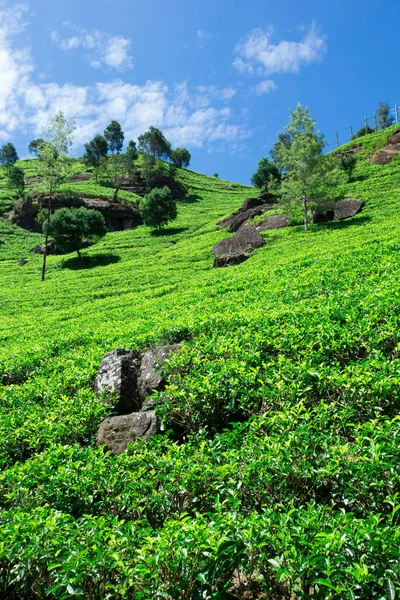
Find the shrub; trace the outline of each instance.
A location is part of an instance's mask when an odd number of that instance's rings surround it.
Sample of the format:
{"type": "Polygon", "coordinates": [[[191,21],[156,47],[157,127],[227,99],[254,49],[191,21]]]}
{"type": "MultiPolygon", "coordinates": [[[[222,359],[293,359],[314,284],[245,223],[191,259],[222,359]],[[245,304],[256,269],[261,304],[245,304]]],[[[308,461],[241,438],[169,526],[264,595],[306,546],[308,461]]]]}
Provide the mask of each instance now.
{"type": "MultiPolygon", "coordinates": [[[[95,210],[90,210],[82,207],[77,209],[71,209],[65,208],[57,210],[54,214],[50,223],[49,234],[53,236],[57,249],[65,253],[76,251],[80,257],[80,250],[93,244],[107,233],[104,217],[101,213],[95,210]]],[[[47,228],[45,223],[44,228],[47,228]]]]}
{"type": "Polygon", "coordinates": [[[145,224],[149,226],[160,228],[169,222],[175,220],[177,216],[177,210],[176,201],[172,196],[170,189],[166,186],[162,188],[154,188],[144,199],[141,204],[141,211],[145,224]]]}

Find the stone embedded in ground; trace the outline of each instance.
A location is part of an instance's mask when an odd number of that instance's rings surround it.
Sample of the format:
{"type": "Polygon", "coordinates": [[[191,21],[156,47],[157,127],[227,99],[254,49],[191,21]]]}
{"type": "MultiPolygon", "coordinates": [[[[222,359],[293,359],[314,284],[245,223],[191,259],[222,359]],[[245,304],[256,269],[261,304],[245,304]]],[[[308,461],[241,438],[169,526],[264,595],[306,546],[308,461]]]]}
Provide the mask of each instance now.
{"type": "Polygon", "coordinates": [[[364,205],[363,202],[356,199],[344,199],[339,201],[335,204],[334,213],[334,220],[340,220],[352,217],[360,213],[364,205]]]}
{"type": "MultiPolygon", "coordinates": [[[[154,391],[161,391],[165,385],[165,379],[161,374],[161,369],[166,360],[171,353],[177,350],[180,344],[173,344],[175,345],[162,346],[149,350],[143,353],[138,376],[138,389],[140,397],[143,401],[154,391]]],[[[143,409],[147,409],[145,405],[143,409]]]]}
{"type": "Polygon", "coordinates": [[[18,261],[18,265],[21,266],[23,266],[27,264],[29,262],[25,259],[21,259],[18,261]]]}
{"type": "Polygon", "coordinates": [[[386,144],[380,151],[376,153],[370,158],[370,162],[374,164],[378,164],[383,165],[388,163],[392,161],[395,156],[400,156],[400,129],[392,134],[387,140],[386,144]]]}
{"type": "Polygon", "coordinates": [[[140,362],[140,357],[139,352],[121,349],[116,349],[106,354],[103,359],[96,377],[94,389],[99,394],[107,390],[114,393],[116,398],[116,404],[115,408],[119,414],[126,414],[136,410],[140,410],[141,405],[141,401],[138,393],[137,380],[140,362]]]}
{"type": "Polygon", "coordinates": [[[146,412],[136,412],[126,415],[106,418],[100,425],[98,433],[98,445],[104,445],[111,454],[117,455],[125,451],[128,443],[135,442],[138,437],[146,439],[157,434],[161,431],[161,419],[156,415],[155,411],[148,411],[146,412]]]}
{"type": "Polygon", "coordinates": [[[264,246],[265,242],[255,227],[243,227],[232,237],[221,241],[214,245],[212,251],[215,257],[237,256],[248,252],[254,249],[264,246]]]}
{"type": "Polygon", "coordinates": [[[259,232],[263,231],[283,228],[289,226],[288,216],[284,215],[274,215],[264,219],[258,228],[259,232]]]}
{"type": "Polygon", "coordinates": [[[334,220],[334,210],[327,210],[324,212],[317,212],[317,211],[312,213],[312,219],[314,224],[326,223],[327,222],[334,220]]]}
{"type": "Polygon", "coordinates": [[[251,256],[247,254],[239,254],[241,255],[215,257],[214,260],[213,267],[216,268],[226,267],[239,265],[247,260],[251,256]]]}
{"type": "Polygon", "coordinates": [[[261,204],[261,205],[244,211],[240,210],[235,212],[229,217],[222,220],[219,224],[221,228],[229,227],[229,230],[233,233],[239,230],[239,229],[245,222],[254,217],[262,214],[265,212],[274,208],[274,205],[270,204],[261,204]]]}

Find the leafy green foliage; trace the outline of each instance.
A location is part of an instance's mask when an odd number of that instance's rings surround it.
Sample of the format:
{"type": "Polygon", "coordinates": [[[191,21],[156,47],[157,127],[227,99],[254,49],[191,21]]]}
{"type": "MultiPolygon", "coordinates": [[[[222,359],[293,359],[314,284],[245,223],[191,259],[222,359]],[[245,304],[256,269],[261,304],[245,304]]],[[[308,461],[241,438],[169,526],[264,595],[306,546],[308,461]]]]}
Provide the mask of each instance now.
{"type": "Polygon", "coordinates": [[[28,148],[29,153],[34,155],[37,156],[38,156],[38,150],[41,144],[43,144],[44,140],[42,138],[38,138],[33,140],[29,143],[28,148]]]}
{"type": "Polygon", "coordinates": [[[167,140],[162,132],[157,128],[151,126],[148,131],[138,136],[138,143],[139,149],[143,151],[152,157],[153,161],[156,159],[168,159],[171,155],[171,144],[167,140]]]}
{"type": "Polygon", "coordinates": [[[385,129],[392,126],[394,122],[394,117],[390,116],[390,107],[388,103],[380,102],[376,111],[377,117],[377,124],[380,129],[385,129]]]}
{"type": "MultiPolygon", "coordinates": [[[[106,235],[107,231],[105,223],[104,216],[98,211],[82,207],[75,209],[69,209],[65,208],[57,210],[52,217],[50,225],[49,233],[54,239],[57,248],[62,252],[67,253],[76,251],[80,257],[80,250],[91,245],[106,235]]],[[[46,222],[43,227],[48,227],[46,222]]]]}
{"type": "Polygon", "coordinates": [[[104,167],[104,163],[106,159],[108,151],[108,145],[107,141],[105,137],[99,134],[97,134],[91,141],[85,144],[85,153],[83,157],[86,166],[93,169],[95,173],[96,181],[97,183],[99,175],[101,171],[104,167]]]}
{"type": "Polygon", "coordinates": [[[350,182],[353,176],[353,172],[355,168],[357,162],[357,158],[354,154],[349,152],[339,154],[338,158],[339,168],[345,172],[348,176],[350,182]]]}
{"type": "Polygon", "coordinates": [[[15,146],[10,142],[0,147],[0,165],[4,167],[8,170],[18,159],[18,155],[15,146]]]}
{"type": "Polygon", "coordinates": [[[13,165],[9,167],[7,174],[7,187],[11,189],[15,193],[19,196],[23,195],[25,187],[25,175],[23,170],[19,167],[13,165]]]}
{"type": "Polygon", "coordinates": [[[181,147],[179,147],[174,150],[171,151],[171,158],[174,165],[178,167],[188,167],[190,163],[191,156],[189,151],[185,148],[181,147]]]}
{"type": "Polygon", "coordinates": [[[357,139],[366,135],[368,135],[374,133],[374,129],[372,128],[367,124],[366,125],[357,130],[355,134],[352,136],[352,140],[357,139]]]}
{"type": "Polygon", "coordinates": [[[145,197],[141,203],[141,213],[146,225],[159,228],[176,219],[177,215],[177,208],[176,201],[172,196],[170,189],[166,186],[162,188],[155,188],[148,194],[145,197]]]}
{"type": "MultiPolygon", "coordinates": [[[[142,598],[219,599],[231,596],[241,598],[312,598],[318,600],[355,600],[393,598],[399,596],[399,419],[400,319],[399,204],[400,160],[377,166],[367,161],[394,131],[395,127],[352,141],[339,151],[360,147],[352,179],[331,192],[340,197],[355,197],[366,202],[364,211],[351,220],[311,226],[307,236],[299,226],[263,233],[267,242],[248,262],[234,268],[212,270],[211,246],[228,235],[215,224],[240,206],[244,198],[258,195],[258,190],[178,168],[175,177],[189,190],[172,227],[153,237],[146,226],[105,236],[93,249],[86,249],[87,268],[67,266],[67,257],[49,256],[48,277],[42,285],[36,280],[41,258],[32,254],[22,269],[16,264],[41,238],[0,219],[0,301],[2,307],[0,413],[0,582],[3,595],[16,599],[81,597],[89,600],[142,598]],[[141,349],[181,341],[180,349],[164,367],[169,381],[163,393],[154,396],[166,428],[177,423],[183,428],[179,442],[166,434],[132,446],[116,458],[95,447],[98,422],[114,413],[110,402],[93,394],[93,379],[105,352],[118,347],[141,349]]],[[[108,189],[91,181],[64,186],[95,192],[108,189]]],[[[37,160],[18,162],[28,176],[35,176],[37,160]]],[[[82,163],[72,161],[73,168],[82,172],[82,163]]]]}
{"type": "Polygon", "coordinates": [[[121,127],[120,123],[118,121],[112,120],[106,128],[104,132],[104,137],[108,145],[108,149],[113,155],[121,152],[123,146],[124,138],[124,134],[121,127]]]}
{"type": "Polygon", "coordinates": [[[251,181],[254,186],[260,188],[264,188],[267,192],[270,185],[274,183],[279,183],[281,179],[280,171],[276,164],[268,159],[268,157],[264,157],[259,161],[257,170],[251,178],[251,181]]]}

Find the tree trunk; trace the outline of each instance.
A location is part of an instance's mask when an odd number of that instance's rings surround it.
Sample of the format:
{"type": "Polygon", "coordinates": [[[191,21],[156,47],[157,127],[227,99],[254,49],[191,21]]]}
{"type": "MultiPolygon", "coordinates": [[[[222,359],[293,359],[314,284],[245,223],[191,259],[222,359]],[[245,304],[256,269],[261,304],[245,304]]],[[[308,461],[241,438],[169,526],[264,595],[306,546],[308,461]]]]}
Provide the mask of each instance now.
{"type": "Polygon", "coordinates": [[[81,258],[81,256],[80,249],[77,249],[77,253],[79,258],[81,258]]]}
{"type": "Polygon", "coordinates": [[[117,186],[114,193],[113,201],[116,201],[118,198],[118,194],[120,187],[118,184],[117,186]]]}
{"type": "Polygon", "coordinates": [[[308,222],[307,199],[305,196],[303,199],[303,203],[304,221],[304,227],[306,233],[308,230],[308,222]]]}
{"type": "Polygon", "coordinates": [[[47,248],[48,244],[49,232],[51,213],[51,201],[49,198],[49,204],[47,217],[46,221],[47,221],[45,237],[45,241],[43,257],[41,276],[42,283],[45,279],[46,264],[47,256],[47,248]]]}

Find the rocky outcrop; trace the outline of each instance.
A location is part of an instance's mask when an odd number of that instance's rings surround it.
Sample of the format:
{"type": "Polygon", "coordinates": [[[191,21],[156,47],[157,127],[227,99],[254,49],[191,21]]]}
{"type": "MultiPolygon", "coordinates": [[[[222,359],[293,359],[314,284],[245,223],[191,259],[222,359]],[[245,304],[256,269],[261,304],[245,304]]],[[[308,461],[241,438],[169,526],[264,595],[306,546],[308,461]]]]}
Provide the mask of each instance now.
{"type": "Polygon", "coordinates": [[[178,344],[177,345],[163,346],[146,351],[142,356],[137,382],[139,394],[143,401],[154,391],[161,391],[165,386],[165,379],[161,373],[161,369],[166,360],[171,353],[177,350],[178,344]]]}
{"type": "Polygon", "coordinates": [[[104,420],[100,425],[98,433],[98,445],[104,445],[106,449],[113,455],[117,455],[125,451],[128,443],[135,442],[138,437],[146,439],[161,432],[161,420],[154,411],[134,413],[122,416],[111,417],[104,420]]]}
{"type": "Polygon", "coordinates": [[[224,219],[219,223],[220,227],[223,228],[229,227],[229,231],[233,233],[238,231],[241,226],[250,219],[254,217],[262,214],[269,210],[273,209],[275,205],[269,204],[262,204],[253,208],[245,210],[239,210],[233,213],[231,216],[224,219]]]}
{"type": "MultiPolygon", "coordinates": [[[[52,210],[63,208],[76,208],[83,207],[97,210],[103,214],[109,232],[129,229],[144,223],[138,208],[135,204],[126,201],[100,198],[86,198],[78,196],[67,196],[57,195],[52,201],[52,210]]],[[[41,232],[41,227],[36,220],[38,214],[42,208],[48,208],[49,197],[44,196],[33,199],[29,199],[23,202],[17,202],[12,210],[4,216],[11,222],[30,231],[37,232],[41,232]]]]}
{"type": "Polygon", "coordinates": [[[251,257],[248,253],[235,256],[225,256],[215,257],[213,264],[214,268],[218,268],[238,265],[244,262],[251,257]]]}
{"type": "Polygon", "coordinates": [[[374,164],[378,164],[382,165],[391,162],[395,156],[400,156],[400,128],[388,138],[384,147],[380,151],[376,153],[370,158],[370,162],[374,164]]]}
{"type": "MultiPolygon", "coordinates": [[[[57,254],[57,251],[54,240],[51,240],[51,241],[47,243],[47,249],[46,254],[49,255],[53,255],[57,254]]],[[[44,249],[45,245],[38,244],[32,248],[31,253],[38,254],[44,254],[44,249]]]]}
{"type": "Polygon", "coordinates": [[[338,202],[329,202],[313,213],[313,223],[321,223],[341,220],[353,217],[359,213],[360,213],[364,205],[363,202],[353,198],[336,201],[338,202]]]}
{"type": "Polygon", "coordinates": [[[96,377],[94,388],[96,393],[101,394],[105,391],[113,392],[116,402],[115,408],[119,414],[127,414],[141,408],[141,399],[139,395],[137,382],[140,363],[140,355],[138,352],[121,349],[116,349],[106,354],[103,359],[96,377]]]}
{"type": "Polygon", "coordinates": [[[252,250],[263,246],[265,242],[255,227],[243,227],[230,238],[221,241],[214,245],[212,251],[215,257],[214,263],[214,267],[224,266],[228,266],[226,258],[233,259],[234,256],[236,258],[230,261],[230,264],[239,264],[248,258],[248,253],[252,250]],[[222,258],[226,260],[223,261],[219,260],[222,258]]]}
{"type": "Polygon", "coordinates": [[[96,393],[112,392],[116,400],[116,409],[120,415],[105,419],[100,425],[98,435],[98,443],[105,446],[112,454],[118,454],[125,450],[127,443],[132,442],[138,437],[147,438],[160,432],[161,422],[155,413],[153,405],[149,396],[155,391],[161,391],[165,386],[165,379],[161,374],[160,370],[168,357],[172,352],[176,351],[179,344],[163,346],[146,351],[141,355],[136,351],[120,349],[113,350],[104,356],[97,374],[94,388],[96,393]]]}
{"type": "Polygon", "coordinates": [[[264,219],[258,228],[257,228],[259,232],[277,229],[284,228],[289,226],[289,221],[287,215],[274,215],[264,219]]]}

